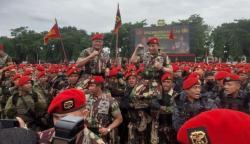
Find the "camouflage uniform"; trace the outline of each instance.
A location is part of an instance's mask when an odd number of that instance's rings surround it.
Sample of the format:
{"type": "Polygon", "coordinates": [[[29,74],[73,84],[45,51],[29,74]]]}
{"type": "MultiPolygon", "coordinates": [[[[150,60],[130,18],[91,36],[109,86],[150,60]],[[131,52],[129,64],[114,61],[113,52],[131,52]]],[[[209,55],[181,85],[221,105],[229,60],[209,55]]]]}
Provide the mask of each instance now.
{"type": "Polygon", "coordinates": [[[59,92],[67,87],[68,87],[69,83],[68,85],[67,77],[65,75],[61,74],[59,75],[50,81],[49,86],[50,86],[49,93],[49,103],[59,92]]]}
{"type": "Polygon", "coordinates": [[[173,144],[177,143],[176,140],[176,133],[173,127],[172,122],[173,105],[173,101],[174,99],[178,94],[172,89],[167,93],[162,92],[164,93],[160,99],[156,99],[153,101],[152,102],[152,108],[158,110],[156,116],[157,119],[155,119],[155,126],[157,127],[159,139],[158,142],[161,144],[173,144]],[[167,108],[164,111],[160,110],[160,107],[163,106],[167,108]]]}
{"type": "MultiPolygon", "coordinates": [[[[99,74],[103,73],[103,74],[105,73],[106,65],[109,59],[107,57],[102,51],[100,54],[89,61],[83,68],[84,72],[87,74],[99,74]]],[[[87,48],[83,50],[80,54],[79,58],[85,58],[91,54],[94,50],[91,46],[90,48],[87,48]]]]}
{"type": "MultiPolygon", "coordinates": [[[[103,94],[101,97],[95,98],[91,95],[87,95],[87,109],[91,110],[90,111],[89,117],[87,119],[87,125],[90,130],[99,135],[99,128],[102,127],[106,128],[111,124],[113,119],[117,114],[121,114],[121,113],[118,102],[108,94],[107,93],[103,93],[103,94]]],[[[115,129],[108,134],[108,136],[103,136],[102,138],[107,142],[111,144],[114,143],[118,143],[113,141],[115,139],[112,135],[115,129]]]]}
{"type": "Polygon", "coordinates": [[[195,100],[192,102],[189,101],[185,92],[181,92],[176,98],[175,96],[174,103],[173,115],[172,120],[173,126],[177,132],[178,130],[184,122],[195,116],[204,111],[206,111],[212,109],[217,108],[217,107],[213,100],[210,99],[206,97],[200,97],[200,99],[195,100]]]}
{"type": "Polygon", "coordinates": [[[11,88],[13,87],[13,84],[10,78],[7,78],[3,81],[2,81],[0,89],[0,105],[1,103],[0,108],[1,112],[0,113],[1,115],[0,116],[1,118],[5,118],[5,116],[3,112],[7,101],[8,99],[11,95],[13,91],[11,88]]]}
{"type": "MultiPolygon", "coordinates": [[[[98,144],[99,141],[101,141],[100,137],[99,137],[93,133],[93,132],[86,128],[84,128],[81,132],[80,131],[76,137],[76,139],[75,144],[98,144]],[[86,139],[87,136],[90,139],[86,139]]],[[[38,133],[39,137],[39,142],[37,143],[42,144],[51,144],[53,140],[53,138],[55,135],[55,129],[53,128],[46,130],[38,133]]]]}
{"type": "Polygon", "coordinates": [[[132,112],[131,115],[136,119],[134,124],[132,121],[129,125],[129,130],[131,134],[129,134],[134,136],[131,136],[137,139],[132,140],[131,138],[130,143],[155,143],[158,136],[154,134],[156,130],[154,124],[152,125],[151,121],[152,122],[151,114],[155,114],[154,112],[150,110],[151,102],[153,99],[157,99],[161,98],[162,94],[162,89],[159,80],[161,76],[164,72],[161,70],[157,70],[154,66],[155,62],[157,61],[159,62],[161,66],[170,67],[170,66],[164,54],[159,52],[158,54],[154,55],[153,55],[148,52],[142,56],[138,58],[138,62],[143,63],[144,65],[144,71],[142,74],[143,80],[138,83],[133,90],[131,94],[131,104],[134,110],[132,115],[132,112]],[[151,135],[150,137],[150,133],[151,131],[151,135]]]}
{"type": "Polygon", "coordinates": [[[20,117],[24,120],[28,127],[29,128],[33,129],[31,130],[36,130],[40,128],[38,127],[41,121],[41,119],[44,115],[45,111],[46,113],[47,105],[45,99],[39,94],[33,91],[32,92],[28,94],[25,96],[20,96],[19,93],[16,93],[8,99],[7,103],[5,107],[5,112],[7,117],[10,118],[15,118],[16,116],[20,117]]]}

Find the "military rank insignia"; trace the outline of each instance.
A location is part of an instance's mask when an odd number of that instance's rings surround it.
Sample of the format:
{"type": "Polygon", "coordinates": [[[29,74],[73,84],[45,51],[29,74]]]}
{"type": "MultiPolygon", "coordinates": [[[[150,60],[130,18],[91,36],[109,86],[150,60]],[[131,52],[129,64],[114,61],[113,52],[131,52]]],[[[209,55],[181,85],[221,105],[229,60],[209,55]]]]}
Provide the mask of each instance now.
{"type": "Polygon", "coordinates": [[[71,100],[64,101],[63,104],[63,109],[66,110],[64,111],[69,110],[75,107],[74,104],[75,106],[74,101],[73,99],[69,99],[71,100]]]}
{"type": "Polygon", "coordinates": [[[202,127],[198,127],[200,128],[192,128],[187,130],[188,138],[191,144],[211,144],[209,140],[209,139],[206,128],[202,127]]]}

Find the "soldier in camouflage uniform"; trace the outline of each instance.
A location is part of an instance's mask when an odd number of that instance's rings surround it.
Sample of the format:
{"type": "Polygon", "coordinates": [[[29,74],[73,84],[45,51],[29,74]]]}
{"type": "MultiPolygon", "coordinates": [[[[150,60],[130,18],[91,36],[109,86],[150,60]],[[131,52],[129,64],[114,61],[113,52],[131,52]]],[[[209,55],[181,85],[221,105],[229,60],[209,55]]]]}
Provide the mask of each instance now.
{"type": "Polygon", "coordinates": [[[154,99],[152,102],[152,108],[156,110],[156,118],[154,122],[155,126],[158,131],[156,131],[157,135],[159,138],[158,142],[161,144],[176,144],[176,133],[173,127],[172,123],[173,103],[174,98],[178,95],[173,89],[173,76],[171,73],[167,72],[162,76],[161,80],[163,91],[162,97],[159,99],[154,99]]]}
{"type": "MultiPolygon", "coordinates": [[[[48,109],[48,113],[53,116],[53,123],[55,123],[64,117],[70,115],[82,117],[83,117],[85,120],[88,114],[88,110],[86,108],[86,98],[84,93],[80,90],[73,88],[74,89],[69,89],[61,91],[52,101],[48,109]]],[[[76,139],[76,144],[104,144],[104,142],[101,138],[85,127],[82,131],[77,134],[76,139]]],[[[41,132],[39,132],[39,144],[48,144],[52,143],[53,137],[55,134],[55,130],[56,129],[52,128],[41,132]]]]}
{"type": "Polygon", "coordinates": [[[45,112],[47,108],[47,105],[45,100],[40,94],[33,91],[32,89],[31,78],[28,76],[24,76],[19,79],[18,83],[19,89],[19,93],[16,93],[8,99],[7,103],[5,107],[5,112],[7,117],[10,118],[20,117],[27,123],[27,127],[33,130],[39,130],[39,123],[45,112]]]}
{"type": "Polygon", "coordinates": [[[189,77],[183,81],[183,92],[176,96],[174,100],[174,105],[172,121],[174,127],[176,131],[178,131],[182,124],[191,118],[204,111],[206,111],[217,107],[214,102],[214,101],[206,97],[201,97],[200,95],[201,89],[201,85],[200,80],[196,77],[189,77]]]}
{"type": "Polygon", "coordinates": [[[113,97],[117,100],[119,104],[121,103],[121,99],[124,93],[125,85],[126,87],[126,82],[124,81],[122,71],[121,73],[120,68],[116,67],[113,67],[109,72],[109,73],[106,79],[107,80],[106,87],[110,92],[112,96],[113,97]]]}
{"type": "Polygon", "coordinates": [[[15,75],[16,72],[15,65],[11,65],[7,67],[6,67],[3,73],[2,74],[1,84],[0,91],[1,92],[0,99],[0,111],[2,108],[2,112],[0,112],[2,118],[5,118],[5,116],[3,112],[5,106],[8,99],[11,95],[13,93],[13,89],[12,89],[14,86],[14,84],[11,78],[15,75]]]}
{"type": "MultiPolygon", "coordinates": [[[[147,52],[143,55],[138,56],[138,53],[143,49],[143,45],[138,45],[135,49],[135,50],[130,60],[133,63],[143,63],[144,67],[144,70],[142,74],[143,79],[139,83],[134,89],[131,94],[133,108],[137,109],[141,122],[138,126],[139,131],[141,131],[141,138],[140,143],[148,143],[150,142],[149,138],[150,136],[151,118],[150,106],[151,100],[156,98],[160,98],[162,95],[161,85],[159,80],[162,74],[167,71],[172,72],[172,68],[167,58],[165,53],[159,52],[159,39],[155,37],[148,39],[148,52],[147,52]]],[[[153,124],[152,126],[151,133],[151,143],[157,143],[157,137],[155,134],[156,129],[155,131],[153,124]]]]}
{"type": "Polygon", "coordinates": [[[107,93],[104,93],[104,80],[102,76],[93,76],[89,84],[89,93],[90,93],[87,97],[87,108],[88,108],[90,112],[88,117],[87,118],[87,123],[88,128],[96,134],[100,136],[104,139],[106,143],[113,144],[119,143],[116,141],[116,137],[114,134],[114,130],[121,124],[123,120],[119,106],[118,102],[107,93]]]}
{"type": "Polygon", "coordinates": [[[78,59],[76,63],[77,67],[78,67],[84,70],[85,74],[89,74],[85,76],[87,77],[92,74],[95,75],[104,74],[106,69],[106,65],[109,60],[105,55],[103,51],[103,38],[104,38],[103,34],[101,34],[97,33],[92,36],[92,47],[85,49],[80,53],[80,57],[78,59]]]}

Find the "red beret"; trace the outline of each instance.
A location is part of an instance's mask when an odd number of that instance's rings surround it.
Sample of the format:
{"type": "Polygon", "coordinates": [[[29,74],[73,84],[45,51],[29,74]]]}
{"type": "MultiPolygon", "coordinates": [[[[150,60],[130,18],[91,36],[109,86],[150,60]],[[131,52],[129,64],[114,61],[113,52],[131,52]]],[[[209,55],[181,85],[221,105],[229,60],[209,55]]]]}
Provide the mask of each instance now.
{"type": "Polygon", "coordinates": [[[170,72],[166,72],[161,78],[161,81],[168,80],[172,80],[173,78],[172,74],[170,72]]]}
{"type": "Polygon", "coordinates": [[[16,74],[12,77],[12,80],[14,81],[21,77],[22,76],[18,73],[16,74]]]}
{"type": "Polygon", "coordinates": [[[100,84],[104,83],[104,78],[101,76],[93,76],[90,81],[90,83],[100,84]]]}
{"type": "Polygon", "coordinates": [[[237,111],[226,109],[217,109],[205,112],[204,112],[192,118],[186,122],[185,122],[183,126],[179,129],[177,137],[179,143],[184,144],[240,144],[250,144],[250,116],[244,113],[237,111]]]}
{"type": "Polygon", "coordinates": [[[107,76],[112,77],[116,77],[118,75],[119,71],[119,69],[117,68],[113,68],[109,71],[109,75],[107,76]]]}
{"type": "Polygon", "coordinates": [[[153,38],[149,38],[147,42],[147,45],[152,44],[159,44],[159,39],[155,37],[151,37],[153,38]]]}
{"type": "Polygon", "coordinates": [[[173,69],[173,72],[176,72],[180,70],[179,66],[177,65],[172,65],[173,69]]]}
{"type": "Polygon", "coordinates": [[[49,114],[57,113],[61,114],[63,113],[67,113],[75,111],[81,108],[86,104],[86,100],[85,93],[83,91],[76,89],[72,88],[74,89],[67,89],[59,93],[52,101],[49,106],[48,111],[49,114]]]}
{"type": "Polygon", "coordinates": [[[16,66],[14,65],[9,65],[6,70],[7,71],[15,71],[16,70],[16,66]]]}
{"type": "Polygon", "coordinates": [[[45,71],[45,68],[43,66],[39,65],[37,65],[36,68],[38,71],[45,71]]]}
{"type": "Polygon", "coordinates": [[[22,86],[26,84],[30,81],[31,81],[31,78],[28,76],[23,76],[19,79],[18,84],[20,86],[22,86]]]}
{"type": "Polygon", "coordinates": [[[33,72],[33,70],[31,69],[26,69],[23,74],[23,76],[28,76],[32,74],[33,72]]]}
{"type": "Polygon", "coordinates": [[[183,84],[183,88],[184,90],[189,89],[193,86],[199,83],[199,79],[196,77],[188,77],[188,78],[184,80],[183,84]]]}
{"type": "Polygon", "coordinates": [[[91,39],[92,41],[97,40],[103,40],[104,39],[104,35],[99,33],[97,33],[93,35],[91,39]]]}
{"type": "Polygon", "coordinates": [[[79,74],[80,70],[79,68],[73,67],[72,68],[68,70],[66,74],[68,75],[66,76],[69,76],[73,74],[79,74]]]}
{"type": "Polygon", "coordinates": [[[194,72],[192,72],[192,73],[188,75],[188,79],[190,77],[194,77],[199,78],[200,76],[198,73],[194,72]]]}
{"type": "Polygon", "coordinates": [[[240,81],[240,76],[236,74],[230,73],[225,77],[224,82],[235,81],[240,81]]]}
{"type": "Polygon", "coordinates": [[[226,78],[226,77],[229,73],[225,71],[220,71],[216,72],[214,76],[215,78],[215,80],[222,80],[226,78]]]}
{"type": "Polygon", "coordinates": [[[38,73],[37,78],[38,79],[39,79],[47,74],[46,73],[45,71],[42,71],[38,73]]]}
{"type": "Polygon", "coordinates": [[[126,72],[124,77],[127,79],[131,76],[137,76],[138,75],[137,71],[130,71],[126,72]]]}

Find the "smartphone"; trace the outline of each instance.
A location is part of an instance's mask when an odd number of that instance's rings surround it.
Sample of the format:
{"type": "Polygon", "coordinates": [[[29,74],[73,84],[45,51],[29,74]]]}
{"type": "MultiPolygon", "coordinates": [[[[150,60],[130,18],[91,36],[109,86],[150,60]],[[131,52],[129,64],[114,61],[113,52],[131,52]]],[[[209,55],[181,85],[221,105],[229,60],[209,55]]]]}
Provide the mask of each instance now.
{"type": "Polygon", "coordinates": [[[9,128],[19,127],[19,122],[15,119],[0,119],[0,129],[9,128]]]}

